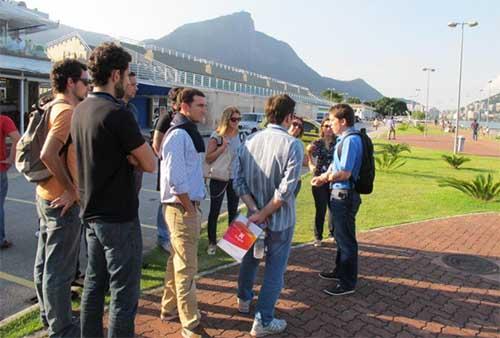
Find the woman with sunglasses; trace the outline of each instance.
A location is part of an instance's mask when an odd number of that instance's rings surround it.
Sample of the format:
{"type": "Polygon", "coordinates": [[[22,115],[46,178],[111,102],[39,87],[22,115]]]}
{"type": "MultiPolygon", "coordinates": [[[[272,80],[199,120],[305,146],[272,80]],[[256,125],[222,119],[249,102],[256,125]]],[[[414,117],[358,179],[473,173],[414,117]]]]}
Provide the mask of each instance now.
{"type": "Polygon", "coordinates": [[[210,208],[208,220],[208,235],[209,243],[207,251],[208,255],[215,255],[216,251],[217,236],[217,223],[225,192],[227,196],[228,224],[230,224],[237,214],[239,199],[234,190],[232,183],[236,172],[237,151],[241,144],[239,132],[239,123],[241,120],[241,112],[235,107],[227,107],[223,112],[218,126],[216,130],[211,136],[208,142],[205,161],[210,164],[217,160],[224,152],[229,151],[231,155],[230,172],[230,177],[229,181],[222,181],[215,179],[210,179],[209,189],[210,193],[210,208]]]}
{"type": "MultiPolygon", "coordinates": [[[[326,172],[332,161],[336,142],[336,136],[332,130],[328,117],[321,122],[320,138],[310,144],[307,149],[307,153],[309,160],[309,166],[310,170],[314,176],[318,176],[326,172]]],[[[324,223],[327,207],[329,206],[330,194],[330,186],[326,184],[319,187],[311,186],[316,208],[314,233],[315,237],[314,246],[319,248],[322,244],[324,223]]],[[[333,223],[331,213],[329,213],[328,226],[329,224],[329,240],[333,240],[333,232],[334,234],[333,223]]]]}
{"type": "MultiPolygon", "coordinates": [[[[296,116],[295,115],[288,130],[288,133],[292,136],[299,139],[300,140],[303,135],[304,131],[303,122],[303,118],[296,116]]],[[[294,193],[296,197],[300,191],[301,187],[301,179],[299,179],[296,189],[294,193]]],[[[304,156],[304,161],[303,165],[307,167],[308,163],[307,156],[304,156]]],[[[304,144],[301,140],[303,146],[305,145],[304,144]]]]}

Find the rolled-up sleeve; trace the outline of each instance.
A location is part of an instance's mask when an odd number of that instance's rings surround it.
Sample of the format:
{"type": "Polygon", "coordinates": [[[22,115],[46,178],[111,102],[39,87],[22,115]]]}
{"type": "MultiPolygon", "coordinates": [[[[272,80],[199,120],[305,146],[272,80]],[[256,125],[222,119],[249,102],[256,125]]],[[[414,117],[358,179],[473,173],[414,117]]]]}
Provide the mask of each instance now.
{"type": "Polygon", "coordinates": [[[277,189],[275,190],[273,198],[277,200],[286,201],[293,196],[300,177],[304,153],[303,147],[301,145],[299,140],[295,140],[291,145],[286,166],[284,174],[282,179],[277,189]]]}
{"type": "Polygon", "coordinates": [[[233,181],[233,188],[238,196],[246,195],[251,193],[249,188],[246,182],[245,171],[244,173],[245,168],[245,164],[249,155],[248,151],[244,145],[239,147],[235,168],[236,177],[233,181]]]}
{"type": "Polygon", "coordinates": [[[170,194],[178,195],[189,192],[189,179],[187,175],[186,154],[186,143],[188,135],[184,131],[178,130],[174,130],[169,140],[164,145],[162,155],[166,162],[166,168],[165,172],[167,179],[170,184],[170,194]]]}

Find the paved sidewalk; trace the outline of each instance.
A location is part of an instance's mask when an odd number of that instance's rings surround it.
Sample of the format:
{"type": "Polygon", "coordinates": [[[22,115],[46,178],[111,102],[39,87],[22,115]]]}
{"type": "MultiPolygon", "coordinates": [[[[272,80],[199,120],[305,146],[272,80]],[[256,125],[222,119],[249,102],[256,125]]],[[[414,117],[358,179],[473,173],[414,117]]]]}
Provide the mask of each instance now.
{"type": "MultiPolygon", "coordinates": [[[[330,297],[320,291],[329,283],[316,277],[319,271],[332,265],[335,250],[333,244],[329,247],[315,248],[309,245],[293,250],[286,275],[285,289],[277,306],[277,317],[288,320],[288,328],[281,337],[469,337],[500,337],[500,274],[481,276],[461,272],[442,265],[440,258],[444,253],[460,253],[481,256],[497,263],[500,259],[500,213],[458,217],[411,224],[362,233],[358,237],[360,245],[360,280],[355,295],[340,297],[330,297]]],[[[209,335],[215,337],[247,337],[252,324],[252,316],[237,314],[235,293],[238,268],[234,267],[203,277],[197,282],[200,306],[203,316],[202,323],[209,335]]],[[[179,337],[180,322],[164,323],[159,320],[159,305],[161,293],[142,296],[136,322],[136,334],[141,337],[179,337]]]]}
{"type": "MultiPolygon", "coordinates": [[[[413,135],[409,136],[403,135],[405,136],[397,136],[397,139],[392,142],[401,143],[407,143],[413,146],[427,148],[437,150],[447,151],[451,153],[453,149],[454,139],[453,135],[438,136],[434,135],[429,135],[426,137],[422,135],[413,135]]],[[[500,157],[500,142],[481,138],[477,141],[472,140],[469,134],[460,133],[466,137],[463,154],[468,155],[491,156],[496,157],[500,157]]]]}

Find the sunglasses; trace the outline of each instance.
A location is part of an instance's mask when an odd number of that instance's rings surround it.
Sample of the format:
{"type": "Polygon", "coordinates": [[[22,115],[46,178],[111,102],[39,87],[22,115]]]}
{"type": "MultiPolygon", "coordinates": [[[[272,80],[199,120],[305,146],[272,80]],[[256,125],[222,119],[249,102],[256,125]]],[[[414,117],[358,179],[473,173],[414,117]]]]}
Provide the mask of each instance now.
{"type": "Polygon", "coordinates": [[[239,118],[233,117],[229,119],[231,120],[229,121],[234,122],[240,122],[241,120],[241,118],[237,117],[239,118]]]}
{"type": "Polygon", "coordinates": [[[292,122],[292,126],[296,127],[297,128],[301,128],[304,126],[299,122],[292,122]]]}
{"type": "Polygon", "coordinates": [[[333,128],[332,127],[331,125],[327,124],[326,124],[322,126],[322,128],[329,129],[333,128]]]}
{"type": "Polygon", "coordinates": [[[74,82],[80,81],[86,86],[90,85],[92,82],[93,81],[89,78],[79,78],[74,82]]]}

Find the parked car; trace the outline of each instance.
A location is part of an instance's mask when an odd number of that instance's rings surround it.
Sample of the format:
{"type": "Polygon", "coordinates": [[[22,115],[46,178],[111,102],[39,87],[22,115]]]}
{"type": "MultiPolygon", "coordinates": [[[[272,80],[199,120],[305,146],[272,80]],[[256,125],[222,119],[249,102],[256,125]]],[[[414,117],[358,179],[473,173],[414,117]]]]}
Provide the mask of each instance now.
{"type": "Polygon", "coordinates": [[[261,124],[266,116],[262,113],[252,112],[244,112],[240,115],[242,119],[239,125],[240,131],[241,131],[248,135],[255,132],[261,128],[261,124]]]}
{"type": "Polygon", "coordinates": [[[302,140],[307,143],[311,142],[319,138],[320,128],[321,128],[321,124],[316,121],[307,119],[304,119],[304,124],[303,122],[304,128],[304,133],[302,137],[302,140]]]}

